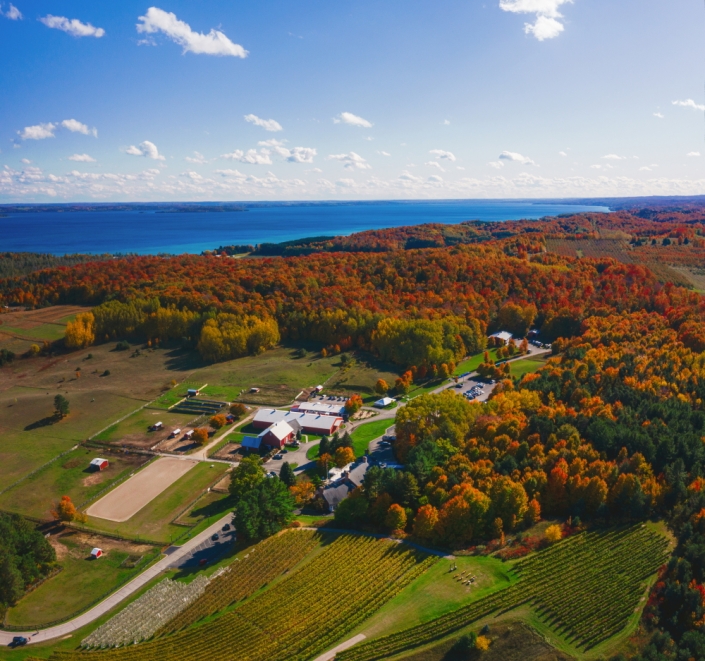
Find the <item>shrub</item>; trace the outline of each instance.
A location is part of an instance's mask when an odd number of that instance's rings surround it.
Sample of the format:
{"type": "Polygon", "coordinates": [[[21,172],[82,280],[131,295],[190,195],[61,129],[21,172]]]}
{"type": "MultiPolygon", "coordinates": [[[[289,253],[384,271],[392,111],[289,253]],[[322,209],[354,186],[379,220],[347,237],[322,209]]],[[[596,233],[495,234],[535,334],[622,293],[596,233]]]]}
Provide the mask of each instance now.
{"type": "Polygon", "coordinates": [[[476,649],[481,651],[485,651],[489,649],[492,640],[488,637],[482,635],[477,637],[475,644],[476,649]]]}
{"type": "Polygon", "coordinates": [[[561,540],[563,536],[561,525],[555,524],[548,527],[545,532],[545,536],[546,540],[550,543],[554,543],[561,540]]]}
{"type": "Polygon", "coordinates": [[[123,340],[119,342],[116,345],[115,349],[118,351],[125,351],[130,349],[130,345],[127,341],[123,340]]]}

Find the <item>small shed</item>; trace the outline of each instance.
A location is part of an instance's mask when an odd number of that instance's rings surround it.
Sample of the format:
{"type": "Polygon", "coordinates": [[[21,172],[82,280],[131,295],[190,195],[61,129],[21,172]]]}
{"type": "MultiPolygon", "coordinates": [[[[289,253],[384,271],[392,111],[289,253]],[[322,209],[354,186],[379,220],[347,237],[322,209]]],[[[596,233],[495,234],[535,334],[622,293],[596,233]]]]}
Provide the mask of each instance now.
{"type": "Polygon", "coordinates": [[[249,392],[253,394],[259,393],[260,392],[260,388],[256,387],[252,387],[249,392]]]}
{"type": "Polygon", "coordinates": [[[250,436],[246,436],[242,438],[241,447],[252,450],[259,450],[262,440],[259,436],[257,437],[250,436]]]}
{"type": "Polygon", "coordinates": [[[501,331],[490,335],[490,338],[493,338],[502,345],[508,344],[511,339],[513,338],[512,334],[506,331],[501,331]]]}
{"type": "Polygon", "coordinates": [[[200,392],[196,389],[188,389],[187,392],[187,397],[194,397],[198,396],[198,392],[200,392]]]}
{"type": "Polygon", "coordinates": [[[177,428],[173,430],[170,435],[170,438],[175,438],[181,433],[181,429],[179,428],[177,428]]]}
{"type": "Polygon", "coordinates": [[[395,401],[393,398],[387,397],[383,397],[375,402],[374,405],[377,408],[384,408],[390,405],[395,401]]]}
{"type": "Polygon", "coordinates": [[[90,462],[90,466],[92,470],[97,471],[101,471],[108,468],[109,464],[108,460],[101,458],[95,458],[90,462]]]}
{"type": "Polygon", "coordinates": [[[91,553],[91,557],[94,559],[98,559],[98,558],[102,557],[103,553],[102,549],[101,549],[97,547],[92,549],[91,553]]]}

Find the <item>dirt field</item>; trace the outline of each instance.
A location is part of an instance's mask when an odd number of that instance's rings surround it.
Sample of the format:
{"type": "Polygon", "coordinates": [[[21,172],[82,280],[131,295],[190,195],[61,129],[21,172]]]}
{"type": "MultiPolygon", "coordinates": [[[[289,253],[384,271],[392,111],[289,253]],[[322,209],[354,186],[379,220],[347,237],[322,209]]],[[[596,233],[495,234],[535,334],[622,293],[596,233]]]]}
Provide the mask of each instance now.
{"type": "Polygon", "coordinates": [[[216,453],[211,457],[217,459],[221,459],[230,461],[235,460],[240,458],[239,450],[241,446],[237,443],[228,443],[216,453]]]}
{"type": "Polygon", "coordinates": [[[70,306],[56,306],[35,310],[11,312],[0,315],[0,335],[8,335],[29,340],[55,340],[63,336],[66,323],[73,318],[76,314],[90,310],[90,308],[78,306],[70,306]]]}
{"type": "Polygon", "coordinates": [[[197,462],[173,458],[161,457],[112,491],[91,506],[86,512],[90,516],[117,522],[123,522],[128,520],[177,480],[195,466],[197,462]]]}

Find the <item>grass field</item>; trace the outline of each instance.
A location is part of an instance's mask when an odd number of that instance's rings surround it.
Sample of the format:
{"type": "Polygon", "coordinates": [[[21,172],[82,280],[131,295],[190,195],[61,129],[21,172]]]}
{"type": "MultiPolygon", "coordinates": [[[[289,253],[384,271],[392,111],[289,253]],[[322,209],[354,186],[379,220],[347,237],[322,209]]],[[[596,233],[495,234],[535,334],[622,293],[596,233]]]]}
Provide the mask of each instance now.
{"type": "Polygon", "coordinates": [[[193,414],[175,413],[163,410],[158,410],[148,407],[136,412],[119,423],[112,425],[93,438],[96,441],[106,443],[116,443],[126,438],[136,440],[140,438],[148,439],[153,438],[155,443],[162,437],[154,432],[149,432],[148,428],[160,420],[166,428],[176,427],[183,428],[196,419],[193,414]]]}
{"type": "Polygon", "coordinates": [[[228,465],[217,463],[200,462],[126,522],[116,523],[90,517],[87,526],[98,531],[102,530],[133,538],[139,537],[155,541],[167,543],[185,533],[185,528],[171,523],[189,504],[193,502],[213,483],[226,472],[228,465]]]}
{"type": "MultiPolygon", "coordinates": [[[[467,372],[474,372],[484,360],[484,351],[483,353],[475,355],[457,365],[456,369],[453,374],[458,376],[467,372]]],[[[497,360],[496,349],[489,349],[489,353],[491,360],[495,361],[497,360]]]]}
{"type": "Polygon", "coordinates": [[[178,522],[187,525],[196,525],[206,520],[213,519],[223,516],[226,512],[234,508],[234,503],[229,494],[224,494],[219,492],[211,491],[203,494],[188,511],[178,518],[178,522]]]}
{"type": "Polygon", "coordinates": [[[37,627],[79,613],[138,573],[160,553],[157,548],[140,545],[132,545],[78,533],[61,536],[58,541],[53,542],[62,570],[18,602],[17,606],[8,610],[6,622],[13,626],[37,627]],[[98,545],[106,552],[98,561],[89,559],[91,548],[98,545]],[[129,558],[133,560],[141,559],[135,568],[121,566],[129,558]]]}
{"type": "Polygon", "coordinates": [[[356,457],[363,456],[368,448],[370,441],[383,435],[387,428],[393,425],[394,421],[390,419],[378,420],[363,424],[357,427],[351,434],[353,442],[353,448],[356,457]]]}
{"type": "Polygon", "coordinates": [[[147,462],[149,457],[142,455],[107,454],[93,449],[79,448],[19,483],[16,487],[0,495],[0,509],[43,519],[50,519],[52,506],[64,495],[68,495],[77,507],[81,507],[113,483],[125,477],[147,462]],[[110,465],[105,471],[93,472],[87,469],[90,461],[99,456],[108,459],[110,465]]]}
{"type": "Polygon", "coordinates": [[[545,366],[547,357],[542,358],[528,358],[510,362],[510,372],[511,376],[517,379],[521,379],[526,374],[535,372],[545,366]]]}
{"type": "Polygon", "coordinates": [[[352,366],[341,369],[326,385],[326,392],[344,394],[357,393],[368,396],[371,401],[380,398],[373,390],[379,378],[383,379],[391,386],[399,375],[399,370],[394,366],[374,360],[370,357],[365,356],[356,361],[352,366]]]}

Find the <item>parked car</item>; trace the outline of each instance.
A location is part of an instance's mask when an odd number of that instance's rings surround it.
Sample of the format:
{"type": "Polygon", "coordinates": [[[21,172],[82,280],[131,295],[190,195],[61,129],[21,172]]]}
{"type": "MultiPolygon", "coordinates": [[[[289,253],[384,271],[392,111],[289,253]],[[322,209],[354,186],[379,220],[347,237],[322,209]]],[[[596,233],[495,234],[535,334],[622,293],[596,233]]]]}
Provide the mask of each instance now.
{"type": "Polygon", "coordinates": [[[199,566],[205,566],[207,563],[207,559],[204,558],[199,561],[199,566]]]}
{"type": "Polygon", "coordinates": [[[213,542],[214,541],[218,541],[220,538],[219,534],[218,533],[214,533],[211,538],[213,542]]]}
{"type": "Polygon", "coordinates": [[[227,524],[227,523],[222,527],[222,531],[226,532],[230,530],[231,528],[230,524],[227,524]]]}
{"type": "Polygon", "coordinates": [[[278,455],[277,453],[274,457],[275,460],[280,460],[284,457],[283,456],[280,452],[278,455]]]}
{"type": "Polygon", "coordinates": [[[28,639],[22,636],[17,636],[13,637],[12,641],[9,646],[12,647],[17,647],[25,645],[29,642],[28,639]]]}

